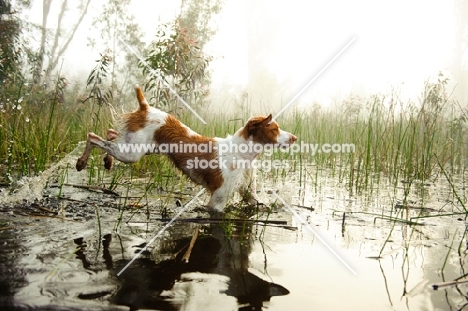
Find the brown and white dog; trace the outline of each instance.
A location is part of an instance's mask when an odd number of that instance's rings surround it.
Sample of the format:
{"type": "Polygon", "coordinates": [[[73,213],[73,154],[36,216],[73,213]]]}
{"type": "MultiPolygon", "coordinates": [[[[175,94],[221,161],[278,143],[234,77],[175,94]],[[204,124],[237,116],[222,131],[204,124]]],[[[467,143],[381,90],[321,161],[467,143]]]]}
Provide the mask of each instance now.
{"type": "Polygon", "coordinates": [[[208,206],[219,212],[223,210],[230,192],[237,187],[241,189],[244,199],[249,192],[251,202],[257,201],[252,163],[261,152],[263,146],[287,147],[298,139],[293,134],[280,130],[278,124],[272,120],[271,114],[266,117],[253,117],[232,136],[225,138],[211,138],[200,135],[183,124],[173,116],[156,108],[149,106],[138,84],[135,88],[139,106],[138,110],[122,116],[121,128],[117,131],[109,128],[106,141],[92,132],[88,134],[86,145],[83,155],[77,160],[76,169],[80,172],[86,165],[90,154],[93,148],[97,147],[107,152],[104,162],[107,169],[111,169],[113,157],[122,162],[127,163],[137,162],[143,155],[154,153],[164,153],[171,159],[175,166],[195,182],[203,186],[210,192],[211,196],[208,206]]]}

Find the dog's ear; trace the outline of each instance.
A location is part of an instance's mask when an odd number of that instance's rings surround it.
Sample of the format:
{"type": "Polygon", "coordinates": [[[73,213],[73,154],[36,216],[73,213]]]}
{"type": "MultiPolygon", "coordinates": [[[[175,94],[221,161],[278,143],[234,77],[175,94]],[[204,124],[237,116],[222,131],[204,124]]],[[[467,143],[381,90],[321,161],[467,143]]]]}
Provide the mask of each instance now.
{"type": "Polygon", "coordinates": [[[139,104],[139,110],[145,111],[149,109],[149,105],[145,98],[142,90],[140,86],[136,84],[135,88],[136,94],[139,104]]]}
{"type": "Polygon", "coordinates": [[[266,127],[270,125],[272,120],[272,114],[270,114],[262,121],[262,125],[264,125],[266,127]]]}
{"type": "Polygon", "coordinates": [[[269,126],[272,120],[272,114],[270,114],[266,117],[257,117],[253,119],[249,120],[249,127],[252,128],[266,127],[269,126]]]}
{"type": "Polygon", "coordinates": [[[246,140],[249,139],[250,136],[255,134],[263,125],[264,118],[262,117],[255,117],[248,120],[243,129],[241,134],[246,140]]]}

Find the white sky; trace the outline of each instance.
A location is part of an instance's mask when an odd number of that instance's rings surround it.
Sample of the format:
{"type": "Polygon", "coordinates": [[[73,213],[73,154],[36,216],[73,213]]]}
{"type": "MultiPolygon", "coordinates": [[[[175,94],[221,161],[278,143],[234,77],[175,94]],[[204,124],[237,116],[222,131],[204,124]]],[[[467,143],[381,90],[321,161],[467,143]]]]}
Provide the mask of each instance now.
{"type": "MultiPolygon", "coordinates": [[[[273,36],[272,48],[265,60],[269,66],[271,74],[275,75],[292,92],[281,96],[283,104],[312,79],[352,37],[356,37],[355,42],[310,86],[309,91],[300,98],[306,103],[315,100],[325,103],[331,101],[334,97],[345,96],[351,92],[363,92],[367,93],[388,92],[393,87],[401,88],[404,94],[419,93],[425,80],[435,76],[439,71],[448,69],[452,56],[454,45],[454,19],[451,1],[383,1],[363,0],[357,1],[335,0],[333,1],[260,1],[268,15],[274,17],[269,25],[264,25],[267,29],[273,25],[276,32],[273,36]]],[[[216,82],[228,83],[247,82],[245,37],[247,30],[241,17],[246,1],[230,1],[225,8],[226,17],[221,18],[220,29],[212,48],[225,57],[217,61],[216,82]]]]}
{"type": "MultiPolygon", "coordinates": [[[[266,90],[260,84],[258,93],[265,92],[267,99],[283,105],[313,77],[353,36],[357,40],[319,78],[299,100],[303,106],[317,100],[325,105],[335,99],[353,92],[373,93],[378,92],[388,93],[391,87],[401,88],[403,93],[418,95],[425,80],[436,75],[441,70],[449,69],[454,47],[454,18],[452,4],[453,0],[397,0],[391,1],[357,0],[308,1],[226,0],[223,9],[214,21],[218,28],[217,33],[207,48],[207,52],[215,57],[212,66],[214,89],[218,96],[235,96],[227,90],[242,92],[244,86],[253,94],[261,82],[248,80],[248,53],[255,53],[256,49],[269,48],[261,56],[270,77],[280,82],[281,90],[266,90]],[[260,42],[258,47],[247,46],[248,28],[257,13],[259,17],[257,27],[267,35],[267,42],[260,42]]],[[[100,10],[100,1],[92,1],[88,15],[76,36],[64,60],[64,72],[72,72],[71,77],[88,76],[100,52],[87,47],[87,40],[93,15],[100,10]]],[[[132,10],[141,26],[147,35],[146,40],[150,40],[159,22],[171,20],[178,11],[179,5],[178,1],[153,0],[149,1],[134,0],[132,10]]],[[[42,0],[34,0],[32,11],[26,16],[30,20],[40,24],[42,0]]]]}

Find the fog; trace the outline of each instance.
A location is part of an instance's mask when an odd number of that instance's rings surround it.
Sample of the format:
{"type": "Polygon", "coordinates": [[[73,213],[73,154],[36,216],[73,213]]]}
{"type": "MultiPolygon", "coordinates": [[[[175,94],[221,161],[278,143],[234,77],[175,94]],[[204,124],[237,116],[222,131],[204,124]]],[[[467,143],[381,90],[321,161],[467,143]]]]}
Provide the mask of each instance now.
{"type": "MultiPolygon", "coordinates": [[[[397,90],[404,99],[411,98],[416,99],[422,90],[425,81],[436,78],[440,72],[449,77],[455,98],[465,102],[463,83],[466,73],[466,40],[468,25],[465,1],[454,0],[434,1],[372,1],[368,0],[352,1],[341,0],[327,1],[296,1],[237,0],[224,2],[222,11],[213,17],[211,24],[217,31],[204,50],[213,57],[210,67],[212,76],[211,105],[225,109],[238,109],[241,104],[248,104],[251,110],[265,112],[278,109],[287,103],[313,78],[317,78],[295,102],[293,106],[305,109],[314,103],[328,106],[352,94],[363,96],[397,90]],[[354,37],[354,42],[317,77],[322,68],[354,37]]],[[[93,1],[83,22],[63,58],[63,72],[74,79],[84,82],[101,50],[87,46],[87,38],[92,31],[91,20],[100,10],[100,3],[93,1]]],[[[179,13],[179,3],[175,1],[132,1],[132,11],[144,33],[144,41],[150,42],[159,23],[170,21],[179,13]]],[[[40,25],[42,1],[34,1],[30,10],[24,13],[27,19],[40,25]]]]}
{"type": "Polygon", "coordinates": [[[261,1],[249,2],[227,3],[224,13],[226,17],[220,25],[218,36],[214,38],[213,49],[217,49],[224,58],[216,61],[215,82],[221,88],[230,85],[241,85],[254,102],[285,104],[322,69],[351,38],[356,38],[352,45],[320,76],[298,100],[298,105],[305,107],[315,101],[323,105],[328,105],[351,93],[363,95],[390,92],[392,88],[399,90],[403,97],[413,97],[419,94],[426,80],[435,78],[440,71],[451,76],[452,66],[462,65],[454,63],[456,20],[453,3],[446,1],[394,1],[390,2],[364,1],[299,1],[281,2],[261,1]]]}

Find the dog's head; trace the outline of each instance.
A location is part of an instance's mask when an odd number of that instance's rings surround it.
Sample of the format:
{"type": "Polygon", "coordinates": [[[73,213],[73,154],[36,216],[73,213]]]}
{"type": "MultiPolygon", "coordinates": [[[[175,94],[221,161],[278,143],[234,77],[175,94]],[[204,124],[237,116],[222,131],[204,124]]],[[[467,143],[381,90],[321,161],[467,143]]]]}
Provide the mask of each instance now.
{"type": "Polygon", "coordinates": [[[247,140],[251,140],[256,143],[265,144],[272,144],[282,146],[288,146],[292,144],[297,140],[296,136],[280,129],[278,123],[272,120],[272,116],[271,113],[268,117],[263,116],[255,117],[249,119],[242,130],[241,135],[247,140]]]}

